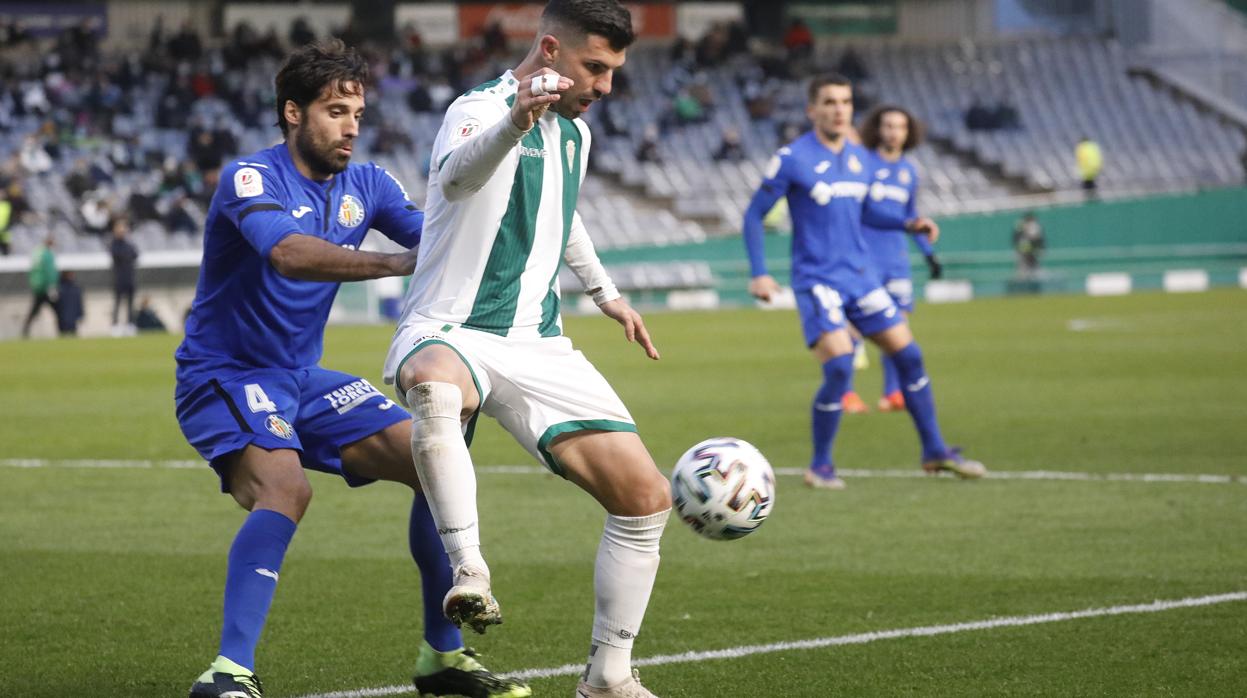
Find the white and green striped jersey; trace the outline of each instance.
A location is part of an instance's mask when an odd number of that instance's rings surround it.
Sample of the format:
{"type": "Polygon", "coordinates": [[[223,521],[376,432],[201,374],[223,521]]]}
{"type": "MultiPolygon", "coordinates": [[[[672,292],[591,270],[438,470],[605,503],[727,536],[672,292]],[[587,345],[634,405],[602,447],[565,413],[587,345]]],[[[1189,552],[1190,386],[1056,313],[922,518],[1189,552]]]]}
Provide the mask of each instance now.
{"type": "Polygon", "coordinates": [[[460,96],[450,105],[433,147],[421,251],[404,303],[400,326],[429,319],[510,337],[527,338],[561,335],[558,270],[574,226],[578,235],[585,234],[574,209],[589,157],[590,133],[583,121],[566,119],[549,110],[506,154],[501,163],[473,194],[456,188],[457,182],[443,182],[442,168],[455,150],[497,127],[517,130],[508,118],[519,85],[510,70],[503,75],[460,96]]]}

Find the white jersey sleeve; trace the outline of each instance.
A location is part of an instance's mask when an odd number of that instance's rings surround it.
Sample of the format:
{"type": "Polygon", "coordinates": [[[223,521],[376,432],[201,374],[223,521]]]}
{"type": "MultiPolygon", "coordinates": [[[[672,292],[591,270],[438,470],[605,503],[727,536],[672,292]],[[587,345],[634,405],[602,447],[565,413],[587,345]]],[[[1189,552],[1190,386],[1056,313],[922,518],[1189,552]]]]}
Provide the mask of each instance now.
{"type": "Polygon", "coordinates": [[[456,100],[449,109],[433,148],[432,158],[443,195],[449,201],[458,201],[479,191],[489,179],[526,132],[514,125],[504,102],[478,97],[471,93],[456,100]]]}

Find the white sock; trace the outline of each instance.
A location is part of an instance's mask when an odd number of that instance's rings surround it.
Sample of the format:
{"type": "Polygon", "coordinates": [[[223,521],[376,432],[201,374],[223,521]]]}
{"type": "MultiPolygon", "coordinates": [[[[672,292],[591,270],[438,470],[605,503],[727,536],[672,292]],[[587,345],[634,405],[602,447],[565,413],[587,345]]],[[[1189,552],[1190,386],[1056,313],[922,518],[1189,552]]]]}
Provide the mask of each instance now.
{"type": "Polygon", "coordinates": [[[478,567],[488,575],[488,569],[480,553],[475,472],[461,429],[462,392],[455,384],[438,382],[416,384],[405,394],[413,417],[412,432],[412,451],[420,482],[453,570],[467,563],[478,567]]]}
{"type": "Polygon", "coordinates": [[[631,653],[634,639],[639,632],[659,566],[659,542],[669,514],[669,509],[655,514],[639,517],[621,517],[608,514],[595,565],[595,613],[590,654],[584,678],[592,687],[612,687],[631,676],[631,653]]]}

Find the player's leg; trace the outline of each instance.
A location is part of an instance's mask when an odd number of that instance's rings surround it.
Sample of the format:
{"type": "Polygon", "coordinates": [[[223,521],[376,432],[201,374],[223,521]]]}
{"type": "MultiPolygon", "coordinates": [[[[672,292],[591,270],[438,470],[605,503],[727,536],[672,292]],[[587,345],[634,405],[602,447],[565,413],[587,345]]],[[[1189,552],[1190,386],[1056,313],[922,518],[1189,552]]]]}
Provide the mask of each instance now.
{"type": "Polygon", "coordinates": [[[865,342],[861,336],[851,325],[848,329],[852,343],[853,356],[852,369],[841,401],[842,407],[842,412],[849,414],[863,414],[869,412],[869,407],[854,390],[854,379],[857,371],[869,368],[869,361],[865,348],[865,342]]]}
{"type": "Polygon", "coordinates": [[[490,590],[489,569],[480,550],[475,474],[462,427],[478,412],[482,399],[476,376],[460,353],[445,342],[428,341],[415,347],[396,370],[396,386],[412,415],[411,449],[420,481],[454,574],[454,585],[443,601],[443,611],[457,625],[467,624],[481,634],[490,625],[502,622],[500,609],[490,590]]]}
{"type": "Polygon", "coordinates": [[[805,478],[806,485],[827,489],[844,489],[844,482],[836,476],[832,454],[833,446],[843,412],[843,398],[853,372],[853,343],[843,311],[843,302],[839,293],[830,287],[819,285],[810,290],[795,292],[804,338],[821,370],[822,379],[814,395],[811,406],[812,457],[805,478]]]}
{"type": "Polygon", "coordinates": [[[291,424],[298,407],[297,386],[289,371],[222,372],[191,387],[179,383],[177,394],[177,419],[189,442],[221,477],[222,491],[229,492],[248,513],[229,551],[220,646],[217,658],[191,689],[192,698],[218,698],[222,696],[260,696],[259,680],[255,676],[255,651],[275,590],[285,552],[311,497],[311,488],[301,467],[297,451],[303,447],[291,424]]]}
{"type": "MultiPolygon", "coordinates": [[[[899,373],[896,368],[895,360],[885,352],[881,352],[881,363],[883,370],[883,382],[882,395],[878,405],[880,411],[904,411],[904,399],[901,390],[899,373]]],[[[907,319],[913,310],[913,288],[911,278],[906,274],[897,274],[886,279],[884,287],[904,316],[907,319]]],[[[908,264],[906,259],[906,272],[908,264]]]]}
{"type": "Polygon", "coordinates": [[[938,423],[932,389],[924,364],[921,350],[914,339],[907,323],[902,318],[899,322],[869,335],[878,346],[894,360],[904,391],[904,401],[918,432],[922,445],[922,461],[924,469],[933,473],[946,470],[964,478],[982,477],[985,473],[982,464],[962,458],[958,449],[949,449],[944,442],[938,423]]]}
{"type": "Polygon", "coordinates": [[[296,451],[289,449],[268,450],[248,444],[243,450],[222,458],[217,468],[230,492],[241,507],[250,512],[237,533],[229,552],[219,653],[217,658],[191,688],[190,698],[218,698],[222,696],[260,696],[261,686],[255,674],[255,652],[276,588],[285,553],[311,497],[311,488],[303,471],[296,451]]]}
{"type": "Polygon", "coordinates": [[[649,601],[659,565],[659,542],[672,505],[668,479],[659,471],[637,433],[628,431],[577,431],[553,440],[548,450],[567,478],[593,496],[608,512],[595,563],[595,613],[588,662],[578,690],[581,696],[652,696],[633,678],[630,655],[649,601]]]}
{"type": "Polygon", "coordinates": [[[523,681],[493,674],[480,663],[471,649],[466,648],[458,628],[442,612],[442,603],[453,584],[452,571],[412,461],[411,422],[405,419],[341,448],[342,467],[355,477],[396,482],[406,485],[413,490],[414,497],[409,524],[409,545],[411,554],[420,572],[424,614],[424,640],[419,650],[414,682],[421,695],[465,695],[480,698],[522,698],[531,695],[531,690],[523,681]]]}

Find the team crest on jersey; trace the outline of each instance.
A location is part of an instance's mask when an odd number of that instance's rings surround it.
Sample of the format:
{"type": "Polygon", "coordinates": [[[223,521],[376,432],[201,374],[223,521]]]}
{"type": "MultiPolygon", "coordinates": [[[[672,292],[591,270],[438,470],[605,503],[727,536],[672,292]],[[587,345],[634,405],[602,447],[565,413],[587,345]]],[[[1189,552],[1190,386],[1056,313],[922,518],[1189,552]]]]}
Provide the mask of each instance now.
{"type": "Polygon", "coordinates": [[[910,185],[912,178],[908,170],[901,169],[898,175],[899,182],[903,185],[910,185]]]}
{"type": "Polygon", "coordinates": [[[814,169],[816,174],[823,174],[829,169],[831,164],[830,161],[824,160],[819,163],[814,169]]]}
{"type": "Polygon", "coordinates": [[[365,215],[365,211],[363,206],[358,199],[349,194],[344,194],[341,200],[337,219],[339,224],[345,227],[352,228],[358,226],[363,222],[365,215]]]}
{"type": "Polygon", "coordinates": [[[566,150],[567,164],[569,171],[574,170],[574,163],[576,152],[576,145],[574,141],[568,140],[566,143],[566,150]]]}
{"type": "Polygon", "coordinates": [[[237,198],[248,198],[258,196],[264,192],[261,174],[257,170],[251,167],[245,167],[236,171],[234,177],[234,185],[237,198]]]}
{"type": "Polygon", "coordinates": [[[291,424],[280,416],[275,414],[270,414],[266,421],[266,426],[269,431],[280,438],[287,439],[291,439],[294,433],[291,424]]]}
{"type": "Polygon", "coordinates": [[[851,154],[848,161],[848,169],[854,173],[860,173],[863,169],[860,161],[855,154],[851,154]]]}
{"type": "Polygon", "coordinates": [[[450,145],[454,146],[462,143],[474,136],[481,130],[481,124],[476,118],[468,117],[459,122],[452,133],[450,139],[450,145]]]}

